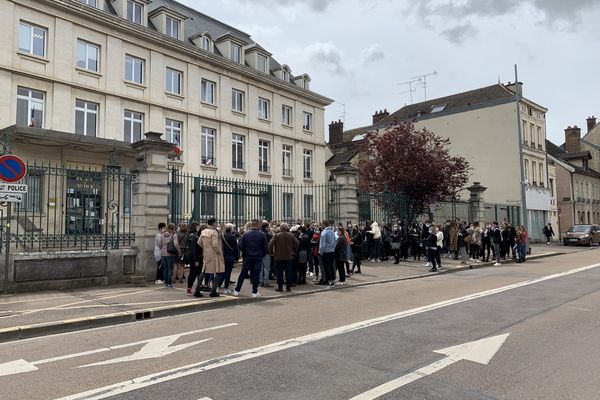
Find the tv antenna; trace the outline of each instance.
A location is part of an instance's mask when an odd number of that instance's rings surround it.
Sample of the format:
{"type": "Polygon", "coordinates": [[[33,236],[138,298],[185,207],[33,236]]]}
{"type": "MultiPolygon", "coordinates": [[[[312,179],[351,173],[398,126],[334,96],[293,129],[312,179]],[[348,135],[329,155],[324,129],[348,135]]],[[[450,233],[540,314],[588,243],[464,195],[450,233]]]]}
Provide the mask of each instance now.
{"type": "Polygon", "coordinates": [[[409,89],[409,90],[402,92],[398,94],[403,94],[410,93],[411,104],[413,104],[413,93],[416,92],[415,84],[419,83],[420,82],[419,80],[411,79],[410,81],[404,82],[398,84],[396,84],[400,86],[407,85],[409,89]]]}
{"type": "Polygon", "coordinates": [[[432,76],[437,76],[437,71],[433,71],[432,73],[429,73],[417,76],[410,78],[412,80],[421,84],[424,89],[425,102],[427,99],[427,77],[432,76]]]}

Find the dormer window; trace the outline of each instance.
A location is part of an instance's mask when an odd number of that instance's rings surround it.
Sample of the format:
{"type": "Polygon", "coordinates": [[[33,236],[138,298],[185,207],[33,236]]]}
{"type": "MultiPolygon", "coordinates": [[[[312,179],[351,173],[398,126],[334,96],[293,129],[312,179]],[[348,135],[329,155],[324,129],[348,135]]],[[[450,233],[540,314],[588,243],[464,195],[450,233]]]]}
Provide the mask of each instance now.
{"type": "Polygon", "coordinates": [[[203,36],[202,39],[202,49],[210,52],[212,47],[212,40],[207,36],[203,36]]]}
{"type": "Polygon", "coordinates": [[[285,65],[282,69],[282,79],[286,82],[290,82],[290,78],[291,74],[290,69],[286,66],[285,65]]]}
{"type": "Polygon", "coordinates": [[[96,8],[98,7],[97,0],[80,0],[78,1],[89,6],[96,8]]]}
{"type": "Polygon", "coordinates": [[[138,24],[142,24],[143,9],[143,5],[137,2],[132,0],[128,0],[127,3],[127,20],[138,24]]]}
{"type": "Polygon", "coordinates": [[[178,20],[169,16],[166,16],[166,34],[176,39],[179,39],[179,35],[180,31],[181,21],[178,20]]]}
{"type": "Polygon", "coordinates": [[[242,59],[242,46],[238,44],[234,43],[231,43],[231,60],[236,63],[241,63],[242,59]]]}
{"type": "Polygon", "coordinates": [[[256,69],[261,72],[263,73],[267,73],[268,72],[267,69],[268,61],[267,57],[266,57],[262,55],[257,55],[256,64],[256,69]]]}

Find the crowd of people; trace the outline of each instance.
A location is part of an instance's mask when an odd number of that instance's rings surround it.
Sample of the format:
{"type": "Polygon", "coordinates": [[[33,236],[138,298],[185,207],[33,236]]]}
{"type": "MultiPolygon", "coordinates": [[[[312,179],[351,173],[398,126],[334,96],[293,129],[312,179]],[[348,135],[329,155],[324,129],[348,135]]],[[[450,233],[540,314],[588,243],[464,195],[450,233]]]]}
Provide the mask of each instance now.
{"type": "Polygon", "coordinates": [[[452,258],[462,263],[495,261],[495,266],[500,266],[502,261],[511,258],[520,263],[526,261],[527,247],[527,229],[521,225],[513,226],[507,221],[482,225],[478,222],[468,223],[458,220],[446,221],[445,225],[437,225],[428,220],[422,223],[401,221],[381,226],[374,221],[362,227],[349,223],[333,226],[327,221],[306,223],[299,220],[293,225],[287,223],[252,220],[238,230],[233,224],[218,225],[215,218],[210,218],[205,225],[194,222],[179,225],[160,223],[155,238],[156,283],[172,289],[174,283],[187,283],[187,295],[201,297],[204,290],[213,298],[225,293],[238,296],[246,280],[250,282],[253,297],[260,296],[259,287],[272,287],[274,281],[276,291],[291,292],[293,287],[307,284],[307,279],[329,288],[345,284],[347,277],[361,273],[361,260],[366,259],[372,262],[407,262],[411,258],[416,261],[424,260],[429,271],[434,272],[442,268],[442,258],[452,258]],[[241,266],[237,280],[232,280],[233,268],[239,261],[241,266]]]}

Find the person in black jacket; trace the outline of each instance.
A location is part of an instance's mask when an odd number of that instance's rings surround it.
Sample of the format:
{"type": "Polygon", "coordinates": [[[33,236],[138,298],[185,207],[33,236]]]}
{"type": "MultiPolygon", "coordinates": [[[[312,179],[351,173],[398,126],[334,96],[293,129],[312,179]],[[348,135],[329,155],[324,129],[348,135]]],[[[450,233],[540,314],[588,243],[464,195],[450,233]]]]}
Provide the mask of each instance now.
{"type": "Polygon", "coordinates": [[[337,269],[339,275],[337,284],[342,285],[345,283],[345,263],[348,257],[347,254],[347,250],[348,244],[345,235],[345,231],[343,227],[339,225],[337,233],[338,235],[336,242],[334,255],[335,259],[335,265],[337,269]]]}
{"type": "Polygon", "coordinates": [[[400,225],[396,224],[393,227],[390,237],[391,237],[391,249],[394,259],[394,264],[399,264],[401,255],[400,256],[401,250],[401,229],[400,225]]]}
{"type": "Polygon", "coordinates": [[[543,228],[542,232],[546,238],[547,242],[547,245],[551,245],[550,244],[552,240],[552,236],[555,236],[551,223],[549,223],[543,228]]]}
{"type": "Polygon", "coordinates": [[[299,242],[298,250],[296,254],[297,274],[298,275],[294,277],[297,285],[305,285],[306,283],[307,266],[308,254],[308,250],[310,242],[306,233],[306,226],[299,226],[295,232],[294,232],[299,242]]]}
{"type": "Polygon", "coordinates": [[[410,237],[408,227],[406,221],[405,222],[404,220],[400,222],[400,237],[401,247],[400,251],[402,260],[404,262],[409,262],[407,261],[408,255],[408,250],[410,246],[410,237]]]}
{"type": "MultiPolygon", "coordinates": [[[[188,232],[186,252],[184,255],[186,264],[189,264],[190,268],[187,281],[187,295],[193,295],[197,297],[203,297],[200,291],[201,283],[201,275],[203,262],[202,255],[202,248],[198,244],[199,230],[198,232],[199,224],[194,221],[189,225],[188,232]],[[191,290],[197,278],[199,277],[195,293],[191,290]]],[[[202,230],[203,226],[199,228],[202,230]]]]}
{"type": "Polygon", "coordinates": [[[224,233],[222,235],[222,246],[225,265],[225,271],[222,275],[219,283],[222,293],[230,293],[229,285],[234,264],[239,260],[239,251],[238,242],[233,231],[233,224],[226,224],[224,233]]]}
{"type": "Polygon", "coordinates": [[[354,225],[353,234],[351,238],[351,248],[353,256],[353,263],[351,271],[352,274],[356,273],[359,274],[361,273],[361,268],[362,250],[364,242],[364,234],[358,225],[354,225]]]}
{"type": "Polygon", "coordinates": [[[437,244],[437,237],[434,226],[430,225],[428,229],[429,234],[428,235],[426,242],[427,249],[431,266],[430,272],[437,272],[437,261],[439,258],[439,254],[437,244]]]}

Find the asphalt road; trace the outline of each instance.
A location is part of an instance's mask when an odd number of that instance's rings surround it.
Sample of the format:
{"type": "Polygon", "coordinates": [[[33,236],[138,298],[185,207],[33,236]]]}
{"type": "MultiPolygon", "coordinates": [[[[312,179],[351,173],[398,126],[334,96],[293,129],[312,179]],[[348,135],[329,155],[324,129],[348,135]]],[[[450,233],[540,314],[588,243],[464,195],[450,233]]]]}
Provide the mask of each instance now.
{"type": "MultiPolygon", "coordinates": [[[[509,334],[491,355],[488,365],[459,359],[430,374],[419,374],[417,379],[400,387],[380,392],[382,399],[599,399],[600,383],[597,372],[600,366],[600,265],[568,275],[550,276],[597,263],[599,253],[595,250],[515,265],[469,271],[424,279],[330,292],[144,322],[0,345],[0,376],[4,399],[91,398],[138,399],[350,399],[418,370],[438,365],[449,357],[434,351],[482,339],[509,334]],[[14,374],[16,368],[23,368],[24,373],[14,374]],[[10,365],[4,363],[24,360],[10,365]]],[[[480,358],[481,348],[476,348],[473,352],[480,358]]]]}

